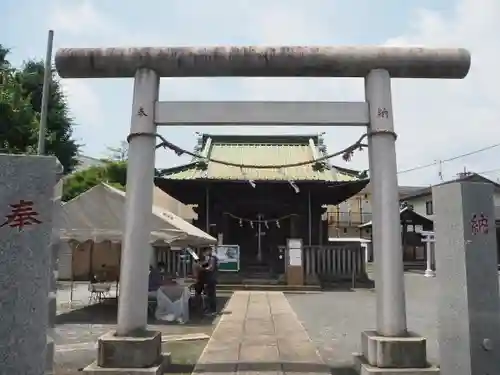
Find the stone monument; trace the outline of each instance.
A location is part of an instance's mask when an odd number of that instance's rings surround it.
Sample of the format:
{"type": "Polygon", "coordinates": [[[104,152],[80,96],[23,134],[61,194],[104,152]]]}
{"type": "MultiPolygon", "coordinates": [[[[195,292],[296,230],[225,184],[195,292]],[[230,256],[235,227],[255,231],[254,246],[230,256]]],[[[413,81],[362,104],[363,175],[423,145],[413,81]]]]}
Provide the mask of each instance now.
{"type": "Polygon", "coordinates": [[[47,352],[46,359],[47,357],[46,375],[52,375],[54,372],[54,362],[55,346],[54,337],[55,319],[57,315],[57,291],[58,269],[58,262],[59,248],[61,244],[60,238],[61,216],[63,185],[63,180],[59,178],[63,176],[63,167],[59,164],[57,177],[58,181],[55,187],[53,201],[54,206],[53,213],[53,225],[51,245],[50,244],[51,252],[51,266],[52,272],[49,273],[49,282],[48,305],[49,310],[48,317],[47,352]]]}
{"type": "Polygon", "coordinates": [[[438,307],[440,363],[441,375],[489,375],[500,374],[500,307],[496,231],[492,183],[457,182],[434,187],[432,192],[435,217],[435,228],[437,279],[439,288],[438,307]]]}
{"type": "Polygon", "coordinates": [[[54,188],[56,184],[59,163],[55,157],[42,156],[2,155],[0,157],[0,286],[0,307],[1,311],[0,330],[0,373],[12,375],[39,375],[44,373],[48,367],[47,332],[49,320],[49,304],[47,303],[50,287],[52,229],[53,229],[54,188]]]}

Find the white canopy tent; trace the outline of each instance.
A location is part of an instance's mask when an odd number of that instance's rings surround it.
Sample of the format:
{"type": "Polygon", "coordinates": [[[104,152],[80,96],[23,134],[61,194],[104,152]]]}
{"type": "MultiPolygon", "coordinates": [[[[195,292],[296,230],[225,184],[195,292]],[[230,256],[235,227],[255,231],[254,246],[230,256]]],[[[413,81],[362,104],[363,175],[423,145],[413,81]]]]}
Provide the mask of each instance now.
{"type": "MultiPolygon", "coordinates": [[[[76,240],[80,242],[91,240],[98,242],[107,240],[117,242],[121,241],[124,226],[125,192],[104,183],[101,183],[62,205],[60,228],[61,240],[76,240]]],[[[157,206],[152,206],[151,229],[151,244],[161,242],[177,246],[206,246],[216,243],[216,239],[172,213],[157,206]]]]}

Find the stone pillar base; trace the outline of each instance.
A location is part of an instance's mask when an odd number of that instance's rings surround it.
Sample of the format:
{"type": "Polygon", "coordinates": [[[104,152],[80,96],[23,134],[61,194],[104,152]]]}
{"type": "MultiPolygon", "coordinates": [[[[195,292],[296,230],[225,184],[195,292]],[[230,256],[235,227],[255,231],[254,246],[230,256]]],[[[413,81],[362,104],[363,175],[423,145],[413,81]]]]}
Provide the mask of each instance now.
{"type": "Polygon", "coordinates": [[[287,267],[286,274],[286,279],[287,285],[296,286],[303,286],[304,284],[304,280],[303,267],[301,266],[292,266],[288,265],[287,267]]]}
{"type": "Polygon", "coordinates": [[[373,331],[366,331],[361,334],[362,349],[362,353],[354,353],[355,367],[359,374],[364,375],[375,373],[379,375],[390,374],[404,374],[408,375],[419,374],[439,374],[439,368],[429,365],[426,356],[426,339],[410,332],[407,337],[387,337],[381,336],[373,331]]]}
{"type": "Polygon", "coordinates": [[[435,271],[428,269],[427,268],[424,274],[425,277],[435,277],[436,275],[435,271]]]}
{"type": "Polygon", "coordinates": [[[99,374],[133,375],[146,374],[163,374],[165,369],[170,363],[170,354],[162,354],[161,342],[161,333],[153,331],[142,331],[135,336],[129,337],[116,336],[114,332],[109,332],[99,338],[98,343],[98,358],[95,362],[83,369],[83,373],[88,375],[99,374]]]}

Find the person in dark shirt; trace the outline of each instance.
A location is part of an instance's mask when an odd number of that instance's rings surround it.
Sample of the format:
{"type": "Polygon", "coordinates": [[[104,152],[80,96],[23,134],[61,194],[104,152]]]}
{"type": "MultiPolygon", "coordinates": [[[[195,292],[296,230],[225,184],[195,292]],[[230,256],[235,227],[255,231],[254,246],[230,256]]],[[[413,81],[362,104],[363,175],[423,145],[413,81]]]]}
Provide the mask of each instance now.
{"type": "Polygon", "coordinates": [[[215,315],[217,312],[217,302],[216,291],[217,281],[218,261],[217,257],[213,253],[211,247],[205,249],[204,253],[205,257],[205,262],[203,266],[205,281],[205,292],[207,296],[208,309],[209,315],[215,315]]]}
{"type": "Polygon", "coordinates": [[[150,267],[148,292],[155,292],[162,286],[163,282],[162,276],[160,270],[151,266],[150,267]]]}
{"type": "Polygon", "coordinates": [[[205,264],[200,262],[201,261],[196,261],[194,264],[194,270],[193,270],[195,275],[196,281],[194,285],[195,292],[197,296],[200,296],[203,292],[205,288],[205,279],[206,279],[205,275],[206,273],[204,267],[205,264]]]}

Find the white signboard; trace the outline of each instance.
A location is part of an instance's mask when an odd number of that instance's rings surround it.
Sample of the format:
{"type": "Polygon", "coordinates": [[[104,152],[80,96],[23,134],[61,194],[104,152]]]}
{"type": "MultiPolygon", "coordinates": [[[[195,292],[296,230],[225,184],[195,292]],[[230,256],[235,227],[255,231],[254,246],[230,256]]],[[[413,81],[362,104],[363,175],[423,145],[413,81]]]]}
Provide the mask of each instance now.
{"type": "Polygon", "coordinates": [[[239,245],[218,245],[215,249],[217,254],[215,254],[218,259],[218,267],[220,271],[238,272],[240,267],[240,250],[239,245]]]}
{"type": "Polygon", "coordinates": [[[288,239],[287,243],[288,245],[289,265],[294,266],[301,266],[302,264],[302,240],[300,239],[288,239]]]}

